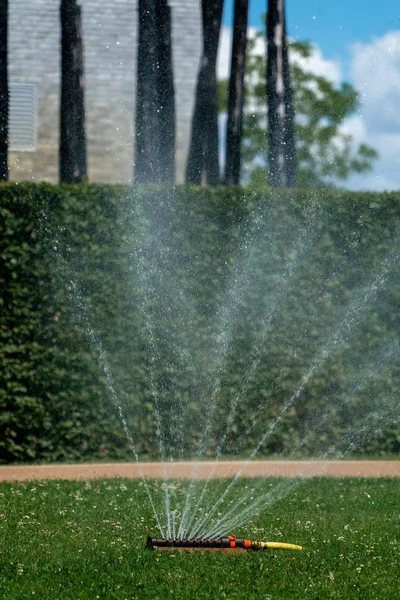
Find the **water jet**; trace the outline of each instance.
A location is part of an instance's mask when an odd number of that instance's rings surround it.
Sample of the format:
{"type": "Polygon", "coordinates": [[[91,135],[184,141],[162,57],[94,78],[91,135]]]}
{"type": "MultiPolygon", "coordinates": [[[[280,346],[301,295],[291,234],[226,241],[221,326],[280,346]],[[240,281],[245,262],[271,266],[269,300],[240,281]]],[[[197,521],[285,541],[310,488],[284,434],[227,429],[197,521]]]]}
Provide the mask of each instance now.
{"type": "Polygon", "coordinates": [[[188,191],[175,190],[158,198],[154,191],[131,199],[131,204],[120,209],[124,218],[117,222],[121,234],[114,261],[125,285],[115,287],[122,297],[120,310],[115,310],[106,286],[103,291],[107,304],[89,275],[104,266],[88,251],[83,260],[67,251],[73,242],[60,242],[56,269],[68,284],[71,305],[76,307],[78,326],[87,334],[92,358],[97,358],[99,377],[105,383],[104,394],[112,402],[138,465],[146,453],[160,463],[159,489],[143,479],[154,515],[159,543],[155,548],[211,548],[211,541],[229,539],[230,532],[301,484],[290,479],[272,484],[257,479],[252,489],[237,494],[236,485],[257,457],[277,455],[292,459],[303,453],[315,460],[341,458],[389,424],[399,422],[396,388],[399,354],[396,304],[399,236],[397,220],[382,233],[373,214],[362,206],[330,203],[329,208],[316,196],[300,207],[297,197],[276,207],[257,197],[244,208],[241,197],[234,216],[219,208],[211,209],[208,201],[191,202],[188,191]],[[225,460],[241,462],[228,477],[210,486],[225,460]],[[182,470],[174,475],[180,483],[171,482],[170,465],[192,464],[188,487],[182,470]],[[204,484],[199,482],[199,473],[206,473],[204,484]]]}

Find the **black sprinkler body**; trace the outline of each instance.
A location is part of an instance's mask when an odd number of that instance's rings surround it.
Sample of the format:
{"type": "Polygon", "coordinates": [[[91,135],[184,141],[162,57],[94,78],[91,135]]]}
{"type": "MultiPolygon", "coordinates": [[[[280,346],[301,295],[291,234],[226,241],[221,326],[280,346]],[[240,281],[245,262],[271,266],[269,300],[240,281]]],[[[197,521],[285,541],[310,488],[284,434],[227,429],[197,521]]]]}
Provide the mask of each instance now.
{"type": "Polygon", "coordinates": [[[302,546],[292,544],[277,542],[268,542],[246,539],[234,536],[224,536],[216,538],[184,538],[178,539],[172,538],[154,537],[148,536],[146,547],[153,550],[160,548],[203,549],[219,549],[223,548],[228,549],[258,550],[275,549],[302,550],[302,546]]]}

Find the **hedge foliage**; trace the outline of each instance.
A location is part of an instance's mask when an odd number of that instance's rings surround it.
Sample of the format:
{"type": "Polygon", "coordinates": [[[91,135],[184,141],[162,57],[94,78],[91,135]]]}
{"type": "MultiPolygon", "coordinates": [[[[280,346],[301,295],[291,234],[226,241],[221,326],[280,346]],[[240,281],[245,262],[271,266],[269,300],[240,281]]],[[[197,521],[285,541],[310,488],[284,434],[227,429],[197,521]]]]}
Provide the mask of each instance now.
{"type": "Polygon", "coordinates": [[[0,185],[0,379],[0,462],[132,458],[132,449],[141,456],[182,458],[242,454],[302,456],[340,455],[350,451],[362,453],[398,453],[400,449],[399,410],[399,348],[400,302],[399,269],[400,195],[328,191],[309,193],[298,191],[137,187],[87,185],[82,187],[23,184],[0,185]]]}

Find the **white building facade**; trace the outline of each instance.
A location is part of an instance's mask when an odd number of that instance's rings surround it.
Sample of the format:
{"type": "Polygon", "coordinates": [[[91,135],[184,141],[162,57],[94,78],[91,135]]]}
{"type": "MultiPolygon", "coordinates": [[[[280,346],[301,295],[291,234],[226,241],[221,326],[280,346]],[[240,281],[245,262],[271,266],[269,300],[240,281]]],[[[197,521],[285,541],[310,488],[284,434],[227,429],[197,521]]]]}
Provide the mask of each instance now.
{"type": "MultiPolygon", "coordinates": [[[[82,17],[85,70],[85,110],[89,182],[128,183],[132,182],[134,131],[137,41],[137,0],[78,0],[82,10],[82,17]]],[[[60,48],[60,33],[59,0],[9,0],[9,72],[10,94],[10,147],[9,158],[10,180],[50,181],[58,182],[58,163],[61,53],[60,48]]],[[[172,24],[176,114],[176,147],[177,181],[182,183],[187,155],[195,91],[201,48],[201,20],[199,0],[170,0],[172,24]]]]}

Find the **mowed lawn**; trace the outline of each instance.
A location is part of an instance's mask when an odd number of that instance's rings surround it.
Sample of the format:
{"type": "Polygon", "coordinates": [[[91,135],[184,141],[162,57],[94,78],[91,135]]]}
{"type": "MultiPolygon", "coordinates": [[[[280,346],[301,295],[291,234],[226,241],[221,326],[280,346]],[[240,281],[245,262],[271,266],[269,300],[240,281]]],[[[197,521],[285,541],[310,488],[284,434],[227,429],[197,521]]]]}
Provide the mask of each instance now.
{"type": "MultiPolygon", "coordinates": [[[[229,533],[271,541],[284,541],[304,545],[303,552],[277,551],[251,551],[241,554],[210,552],[181,553],[174,551],[158,552],[145,549],[146,536],[158,534],[143,482],[135,480],[116,479],[73,482],[51,481],[0,484],[0,597],[8,600],[41,599],[106,600],[142,599],[235,599],[284,600],[305,599],[400,600],[400,479],[345,479],[313,478],[293,487],[284,498],[274,503],[247,523],[229,533]]],[[[161,483],[156,481],[149,484],[157,503],[162,497],[161,483]]],[[[249,493],[249,479],[238,484],[238,498],[249,493]]],[[[210,482],[210,493],[217,493],[218,483],[210,482]]],[[[276,479],[263,481],[263,486],[276,486],[276,479]]]]}

